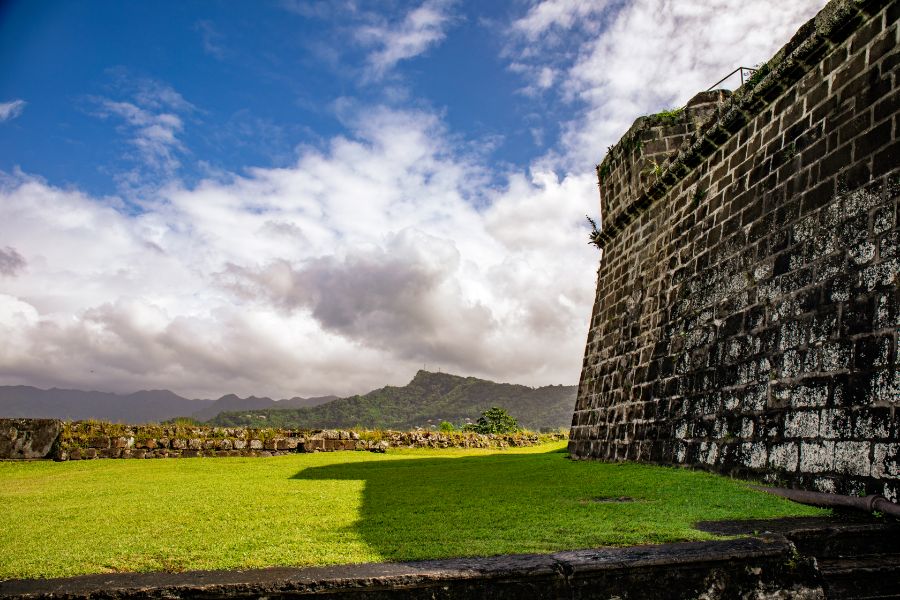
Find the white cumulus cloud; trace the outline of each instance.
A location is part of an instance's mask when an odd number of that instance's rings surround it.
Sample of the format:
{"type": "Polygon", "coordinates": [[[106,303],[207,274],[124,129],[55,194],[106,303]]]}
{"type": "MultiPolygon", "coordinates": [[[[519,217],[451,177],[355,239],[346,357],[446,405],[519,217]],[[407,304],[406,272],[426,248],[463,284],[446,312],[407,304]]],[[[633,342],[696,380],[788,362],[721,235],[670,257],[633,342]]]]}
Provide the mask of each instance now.
{"type": "Polygon", "coordinates": [[[584,0],[544,0],[533,5],[524,16],[514,21],[511,28],[524,35],[531,41],[535,41],[556,29],[564,31],[571,29],[578,23],[585,25],[587,21],[592,19],[603,12],[609,3],[605,0],[588,1],[584,0]]]}
{"type": "Polygon", "coordinates": [[[443,40],[446,34],[446,29],[452,22],[451,10],[453,2],[446,0],[426,0],[422,4],[406,13],[399,22],[382,21],[358,27],[356,31],[358,41],[371,49],[368,58],[371,75],[376,79],[381,77],[401,61],[418,56],[443,40]]]}
{"type": "Polygon", "coordinates": [[[135,151],[129,157],[135,165],[131,172],[120,175],[120,180],[133,187],[150,179],[155,181],[172,176],[181,165],[181,160],[187,149],[179,137],[184,131],[184,116],[196,109],[170,86],[150,79],[132,80],[119,73],[120,85],[129,89],[128,99],[114,99],[106,97],[90,97],[95,116],[119,120],[118,129],[135,151]]]}
{"type": "Polygon", "coordinates": [[[119,212],[110,202],[24,176],[8,178],[0,190],[0,236],[28,267],[5,279],[0,325],[6,338],[18,340],[0,358],[0,383],[20,382],[127,390],[162,386],[199,397],[231,391],[282,396],[361,392],[386,383],[402,384],[424,363],[444,370],[532,384],[571,383],[577,380],[597,255],[587,244],[582,219],[595,199],[591,175],[560,178],[553,173],[511,174],[507,186],[484,187],[484,170],[456,143],[433,113],[374,108],[324,150],[305,150],[290,168],[253,170],[247,176],[205,181],[193,188],[170,184],[136,216],[119,212]]]}
{"type": "Polygon", "coordinates": [[[683,105],[696,93],[704,90],[738,66],[752,66],[769,59],[805,21],[813,17],[824,5],[823,0],[761,0],[750,2],[740,0],[635,0],[626,3],[582,2],[575,0],[544,0],[533,5],[525,15],[510,26],[511,68],[526,77],[526,90],[549,87],[548,68],[561,74],[554,78],[557,97],[573,107],[577,117],[565,123],[559,144],[564,166],[583,168],[600,161],[609,145],[614,144],[638,116],[683,105]]]}
{"type": "Polygon", "coordinates": [[[183,128],[182,119],[176,114],[164,112],[156,113],[141,108],[133,103],[104,99],[100,101],[101,114],[118,116],[124,120],[134,133],[130,141],[137,149],[141,157],[151,165],[169,170],[175,170],[180,164],[176,154],[185,149],[177,137],[183,128]]]}
{"type": "Polygon", "coordinates": [[[5,121],[14,119],[21,115],[27,104],[24,100],[19,99],[7,102],[0,102],[0,123],[5,121]]]}

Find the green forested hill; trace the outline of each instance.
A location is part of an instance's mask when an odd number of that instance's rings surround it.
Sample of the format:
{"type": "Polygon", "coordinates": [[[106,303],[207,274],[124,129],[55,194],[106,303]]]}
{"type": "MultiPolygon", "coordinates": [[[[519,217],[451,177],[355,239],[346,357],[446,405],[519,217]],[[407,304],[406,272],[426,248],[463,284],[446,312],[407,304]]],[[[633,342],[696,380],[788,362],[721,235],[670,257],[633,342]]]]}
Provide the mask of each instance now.
{"type": "Polygon", "coordinates": [[[503,407],[525,427],[532,429],[569,427],[575,402],[576,386],[548,386],[537,388],[511,384],[503,384],[471,377],[463,377],[442,373],[434,373],[420,370],[408,385],[401,387],[389,386],[361,395],[337,399],[319,406],[295,409],[276,409],[224,412],[211,419],[208,423],[223,426],[269,426],[297,428],[345,428],[353,427],[399,429],[409,429],[447,421],[459,426],[467,418],[476,420],[481,412],[493,406],[503,407]]]}

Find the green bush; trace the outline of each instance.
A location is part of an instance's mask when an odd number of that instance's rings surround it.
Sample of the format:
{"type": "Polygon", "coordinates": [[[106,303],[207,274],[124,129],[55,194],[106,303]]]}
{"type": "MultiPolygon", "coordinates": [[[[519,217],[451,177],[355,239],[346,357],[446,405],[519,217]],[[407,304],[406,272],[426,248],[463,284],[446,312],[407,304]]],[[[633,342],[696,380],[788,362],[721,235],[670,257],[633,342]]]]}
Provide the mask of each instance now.
{"type": "Polygon", "coordinates": [[[453,424],[447,421],[442,421],[439,425],[439,429],[441,432],[448,433],[455,431],[455,428],[453,424]]]}
{"type": "Polygon", "coordinates": [[[505,409],[498,407],[493,407],[488,410],[483,412],[482,415],[471,429],[477,433],[488,434],[497,434],[514,433],[520,429],[517,420],[508,413],[505,409]]]}

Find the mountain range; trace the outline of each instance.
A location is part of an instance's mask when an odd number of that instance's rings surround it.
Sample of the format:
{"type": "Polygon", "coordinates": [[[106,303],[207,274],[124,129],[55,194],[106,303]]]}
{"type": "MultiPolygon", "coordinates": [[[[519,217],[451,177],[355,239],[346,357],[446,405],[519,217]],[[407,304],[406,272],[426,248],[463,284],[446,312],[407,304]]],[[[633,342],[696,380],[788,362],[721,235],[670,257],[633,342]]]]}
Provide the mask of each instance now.
{"type": "Polygon", "coordinates": [[[482,412],[493,406],[503,407],[524,426],[532,429],[569,427],[575,402],[576,386],[547,386],[535,388],[443,373],[436,373],[420,370],[406,386],[387,386],[365,394],[341,398],[330,396],[308,398],[296,397],[277,401],[267,397],[225,395],[216,400],[184,398],[168,390],[149,390],[126,394],[53,388],[48,390],[27,386],[0,386],[0,417],[58,418],[68,420],[93,419],[125,423],[157,422],[187,416],[213,425],[234,426],[306,428],[331,428],[354,427],[404,429],[437,425],[444,420],[457,425],[476,420],[482,412]]]}
{"type": "Polygon", "coordinates": [[[522,385],[499,383],[481,379],[420,370],[406,387],[387,386],[362,395],[340,398],[317,406],[294,409],[273,409],[223,412],[211,420],[211,424],[223,426],[274,426],[290,428],[331,428],[358,427],[388,429],[407,429],[437,425],[443,420],[458,425],[467,419],[474,420],[484,411],[494,406],[503,407],[525,427],[532,429],[570,427],[577,386],[548,386],[533,388],[522,385]]]}
{"type": "Polygon", "coordinates": [[[336,399],[336,395],[311,398],[296,397],[278,401],[265,397],[240,398],[232,393],[217,399],[188,399],[168,390],[149,390],[126,394],[54,388],[46,390],[28,386],[0,386],[0,417],[15,418],[55,418],[67,420],[80,420],[93,419],[124,423],[136,423],[157,422],[178,417],[188,416],[203,421],[210,419],[222,411],[268,409],[279,407],[297,408],[313,406],[336,399]]]}

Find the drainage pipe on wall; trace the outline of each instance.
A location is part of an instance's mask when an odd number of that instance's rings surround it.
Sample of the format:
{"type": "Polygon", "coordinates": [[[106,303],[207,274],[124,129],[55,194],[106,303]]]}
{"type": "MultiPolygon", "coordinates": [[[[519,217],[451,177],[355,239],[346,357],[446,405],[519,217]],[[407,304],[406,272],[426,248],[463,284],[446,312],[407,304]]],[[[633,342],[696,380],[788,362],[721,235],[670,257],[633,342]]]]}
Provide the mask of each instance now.
{"type": "Polygon", "coordinates": [[[757,489],[800,503],[831,508],[837,507],[858,509],[868,512],[878,512],[900,518],[900,506],[880,495],[870,495],[862,497],[835,494],[783,488],[753,486],[757,489]]]}

